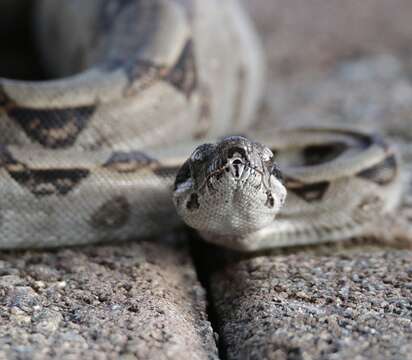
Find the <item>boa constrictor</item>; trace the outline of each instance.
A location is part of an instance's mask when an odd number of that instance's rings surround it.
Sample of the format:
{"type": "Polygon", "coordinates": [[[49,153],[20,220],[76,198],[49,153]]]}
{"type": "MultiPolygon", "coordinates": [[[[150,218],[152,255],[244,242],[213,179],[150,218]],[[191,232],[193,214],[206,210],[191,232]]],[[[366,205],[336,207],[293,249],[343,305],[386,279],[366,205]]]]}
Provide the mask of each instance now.
{"type": "Polygon", "coordinates": [[[34,10],[35,34],[45,66],[55,79],[44,81],[22,81],[0,78],[0,248],[22,248],[84,244],[112,240],[118,241],[150,236],[169,231],[182,223],[178,213],[190,225],[198,229],[207,240],[236,249],[249,250],[343,239],[372,232],[383,217],[397,206],[401,195],[399,159],[392,148],[383,141],[364,133],[341,129],[289,129],[247,134],[252,141],[242,136],[223,137],[217,145],[208,142],[200,147],[185,161],[196,145],[229,133],[243,134],[253,116],[262,86],[262,59],[258,40],[247,18],[236,0],[38,0],[34,10]]]}

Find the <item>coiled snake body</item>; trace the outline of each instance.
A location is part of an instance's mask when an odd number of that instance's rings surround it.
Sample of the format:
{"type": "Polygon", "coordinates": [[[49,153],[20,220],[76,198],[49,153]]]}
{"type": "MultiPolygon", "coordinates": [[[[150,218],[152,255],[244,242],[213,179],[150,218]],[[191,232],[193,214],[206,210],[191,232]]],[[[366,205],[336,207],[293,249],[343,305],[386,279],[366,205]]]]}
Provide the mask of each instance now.
{"type": "Polygon", "coordinates": [[[399,159],[393,149],[384,142],[370,135],[350,130],[311,128],[275,130],[263,133],[247,133],[249,140],[241,136],[224,138],[216,145],[209,143],[197,149],[186,162],[187,157],[198,144],[227,133],[244,133],[253,116],[262,86],[262,61],[257,39],[245,15],[235,0],[109,0],[67,1],[43,0],[36,3],[35,12],[36,34],[47,70],[59,79],[40,82],[19,81],[0,78],[0,248],[56,246],[91,243],[108,240],[122,240],[158,234],[182,224],[178,214],[190,225],[200,230],[207,240],[236,249],[249,250],[342,239],[371,232],[382,217],[397,207],[401,195],[399,159]]]}

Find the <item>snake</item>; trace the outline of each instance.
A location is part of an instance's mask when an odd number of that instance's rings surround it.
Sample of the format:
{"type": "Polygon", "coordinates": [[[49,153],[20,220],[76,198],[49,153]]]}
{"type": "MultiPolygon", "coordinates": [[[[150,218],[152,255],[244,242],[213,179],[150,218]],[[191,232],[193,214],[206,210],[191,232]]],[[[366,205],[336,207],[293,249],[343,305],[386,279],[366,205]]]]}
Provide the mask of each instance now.
{"type": "Polygon", "coordinates": [[[37,0],[32,10],[33,34],[42,63],[48,74],[48,79],[35,81],[0,78],[0,249],[56,247],[156,237],[187,225],[197,230],[204,240],[233,250],[247,251],[335,241],[376,233],[385,219],[395,212],[402,198],[402,168],[399,154],[389,142],[378,135],[344,127],[273,127],[259,132],[252,127],[264,84],[264,63],[261,45],[253,25],[237,0],[37,0]]]}

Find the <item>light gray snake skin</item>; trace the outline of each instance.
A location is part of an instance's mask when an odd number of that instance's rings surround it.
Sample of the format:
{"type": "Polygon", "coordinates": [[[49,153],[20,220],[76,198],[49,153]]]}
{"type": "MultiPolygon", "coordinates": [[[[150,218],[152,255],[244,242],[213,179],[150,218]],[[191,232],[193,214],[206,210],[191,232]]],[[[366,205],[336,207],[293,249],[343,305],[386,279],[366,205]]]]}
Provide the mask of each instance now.
{"type": "Polygon", "coordinates": [[[351,130],[314,128],[286,129],[221,138],[225,133],[244,134],[255,112],[262,86],[262,56],[255,33],[236,0],[43,0],[36,3],[34,16],[36,35],[45,65],[56,80],[33,82],[0,78],[0,248],[47,247],[123,240],[151,236],[170,231],[182,224],[179,214],[187,224],[199,230],[206,240],[234,249],[251,250],[337,240],[373,233],[382,218],[396,209],[402,193],[399,158],[388,144],[371,135],[351,130]],[[221,137],[217,145],[205,140],[221,137]]]}

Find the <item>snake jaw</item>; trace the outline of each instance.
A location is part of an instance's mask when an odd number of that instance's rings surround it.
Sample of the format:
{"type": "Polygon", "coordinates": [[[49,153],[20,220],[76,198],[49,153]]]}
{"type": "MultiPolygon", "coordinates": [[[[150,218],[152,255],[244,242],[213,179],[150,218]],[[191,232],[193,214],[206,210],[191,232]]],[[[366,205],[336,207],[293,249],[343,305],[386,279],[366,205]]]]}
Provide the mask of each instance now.
{"type": "Polygon", "coordinates": [[[188,225],[200,231],[220,235],[240,236],[260,229],[271,223],[285,201],[286,190],[279,178],[278,168],[275,166],[273,153],[267,147],[239,136],[223,138],[218,144],[207,144],[199,146],[181,168],[177,175],[173,197],[176,208],[179,214],[188,225]]]}

